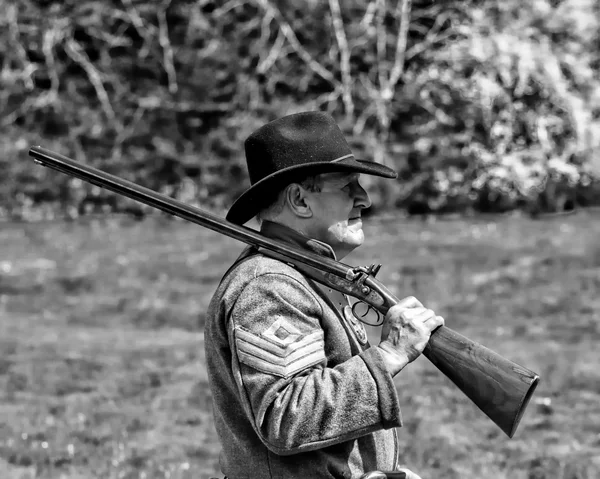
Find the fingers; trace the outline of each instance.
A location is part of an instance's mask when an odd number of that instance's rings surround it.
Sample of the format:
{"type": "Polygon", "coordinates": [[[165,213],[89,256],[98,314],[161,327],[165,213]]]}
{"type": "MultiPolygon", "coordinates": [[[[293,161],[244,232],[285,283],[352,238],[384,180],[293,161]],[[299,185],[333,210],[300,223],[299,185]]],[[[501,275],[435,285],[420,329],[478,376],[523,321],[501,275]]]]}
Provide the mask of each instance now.
{"type": "Polygon", "coordinates": [[[431,334],[435,330],[441,326],[445,324],[444,318],[435,314],[432,310],[428,310],[428,314],[430,312],[432,313],[424,316],[422,321],[423,327],[427,329],[431,334]]]}
{"type": "MultiPolygon", "coordinates": [[[[418,313],[416,313],[410,314],[410,319],[415,320],[422,322],[426,322],[431,319],[435,318],[436,314],[433,310],[424,308],[420,308],[418,313]]],[[[406,315],[404,316],[409,316],[410,312],[415,311],[417,310],[408,310],[406,315]]]]}
{"type": "Polygon", "coordinates": [[[409,296],[401,300],[397,303],[397,306],[400,306],[404,308],[416,308],[418,307],[423,308],[423,304],[417,299],[413,296],[409,296]]]}
{"type": "Polygon", "coordinates": [[[443,318],[439,316],[432,310],[423,306],[421,302],[414,297],[410,296],[400,301],[395,305],[391,307],[386,316],[386,321],[384,325],[385,336],[387,336],[387,331],[392,323],[406,327],[410,324],[417,328],[432,331],[445,324],[443,318]]]}
{"type": "Polygon", "coordinates": [[[445,320],[442,316],[438,316],[433,310],[426,308],[415,308],[402,311],[400,315],[402,319],[401,323],[405,325],[412,324],[417,327],[421,328],[422,327],[430,332],[445,324],[445,320]]]}
{"type": "MultiPolygon", "coordinates": [[[[400,315],[404,322],[406,324],[410,322],[423,323],[428,323],[430,320],[435,322],[436,314],[433,310],[426,308],[413,308],[415,309],[404,310],[400,315]]],[[[433,326],[437,327],[437,325],[429,324],[426,326],[433,326]]]]}

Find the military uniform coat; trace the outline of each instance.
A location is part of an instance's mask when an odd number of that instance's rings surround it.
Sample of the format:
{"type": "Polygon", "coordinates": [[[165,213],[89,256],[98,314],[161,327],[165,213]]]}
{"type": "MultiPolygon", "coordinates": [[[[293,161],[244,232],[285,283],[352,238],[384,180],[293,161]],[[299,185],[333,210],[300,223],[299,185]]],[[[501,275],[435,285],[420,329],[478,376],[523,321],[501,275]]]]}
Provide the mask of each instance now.
{"type": "MultiPolygon", "coordinates": [[[[229,479],[256,478],[357,478],[368,470],[395,470],[398,454],[395,428],[402,424],[398,398],[391,374],[386,369],[379,348],[368,344],[362,324],[349,315],[347,297],[318,285],[286,263],[247,250],[225,276],[210,303],[205,330],[205,350],[216,428],[223,448],[220,457],[221,470],[229,479]]],[[[328,245],[305,237],[277,223],[265,222],[261,231],[265,235],[334,258],[334,253],[328,245]]]]}

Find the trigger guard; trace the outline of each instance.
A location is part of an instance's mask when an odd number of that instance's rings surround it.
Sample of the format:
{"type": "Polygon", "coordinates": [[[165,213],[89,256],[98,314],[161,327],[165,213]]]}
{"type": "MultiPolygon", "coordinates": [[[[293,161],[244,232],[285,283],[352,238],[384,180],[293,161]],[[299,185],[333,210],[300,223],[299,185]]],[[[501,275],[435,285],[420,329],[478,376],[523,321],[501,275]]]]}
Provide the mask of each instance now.
{"type": "Polygon", "coordinates": [[[356,301],[351,307],[351,311],[354,316],[360,321],[365,324],[369,326],[375,327],[383,325],[383,315],[378,311],[373,308],[373,307],[362,301],[356,301]],[[377,321],[372,323],[363,319],[368,315],[371,310],[373,310],[377,316],[377,321]],[[357,314],[355,308],[360,304],[366,304],[367,306],[366,312],[362,315],[357,314]]]}
{"type": "Polygon", "coordinates": [[[371,308],[371,307],[367,305],[367,308],[365,313],[366,314],[360,315],[355,311],[356,306],[360,304],[367,304],[360,301],[356,301],[352,306],[351,309],[354,316],[358,318],[364,318],[368,313],[371,308]]]}

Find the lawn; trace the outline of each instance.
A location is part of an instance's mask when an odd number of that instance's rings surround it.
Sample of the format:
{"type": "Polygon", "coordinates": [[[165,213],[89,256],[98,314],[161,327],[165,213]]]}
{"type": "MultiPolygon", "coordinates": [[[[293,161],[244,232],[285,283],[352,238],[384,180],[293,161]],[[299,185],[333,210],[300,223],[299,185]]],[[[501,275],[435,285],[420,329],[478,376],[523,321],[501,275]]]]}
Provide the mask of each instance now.
{"type": "MultiPolygon", "coordinates": [[[[202,326],[206,307],[218,280],[243,245],[195,225],[160,217],[139,222],[120,218],[97,218],[65,223],[0,224],[0,478],[170,478],[174,479],[219,477],[218,460],[219,444],[213,427],[204,359],[202,326]]],[[[513,440],[507,437],[422,356],[396,378],[405,424],[399,431],[402,460],[424,478],[600,479],[600,335],[600,224],[591,212],[563,218],[533,221],[512,217],[426,222],[389,217],[371,218],[365,228],[369,243],[344,261],[356,265],[380,261],[384,265],[378,276],[398,297],[414,295],[445,317],[447,326],[540,374],[542,380],[513,440]]],[[[378,331],[370,327],[369,334],[376,343],[378,331]]]]}

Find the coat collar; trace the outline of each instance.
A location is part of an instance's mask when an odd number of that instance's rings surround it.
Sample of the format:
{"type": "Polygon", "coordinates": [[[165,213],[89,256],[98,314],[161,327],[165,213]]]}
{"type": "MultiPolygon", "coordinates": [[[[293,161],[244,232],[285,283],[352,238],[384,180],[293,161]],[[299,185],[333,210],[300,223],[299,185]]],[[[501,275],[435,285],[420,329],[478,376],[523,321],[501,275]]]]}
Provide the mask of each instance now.
{"type": "Polygon", "coordinates": [[[320,255],[329,257],[335,260],[336,258],[335,253],[331,246],[321,241],[310,238],[295,230],[282,224],[269,221],[262,221],[261,232],[264,236],[274,239],[277,239],[298,246],[303,249],[313,252],[320,255]]]}

